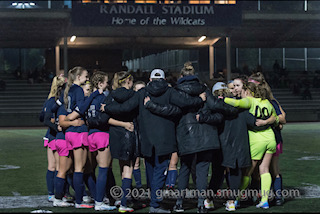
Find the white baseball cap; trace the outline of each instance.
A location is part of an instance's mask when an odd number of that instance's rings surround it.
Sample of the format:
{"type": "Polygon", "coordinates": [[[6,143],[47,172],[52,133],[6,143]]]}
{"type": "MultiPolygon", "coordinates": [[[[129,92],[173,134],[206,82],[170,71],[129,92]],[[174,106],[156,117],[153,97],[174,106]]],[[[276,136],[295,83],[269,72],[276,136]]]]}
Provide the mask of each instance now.
{"type": "Polygon", "coordinates": [[[164,79],[165,78],[165,74],[163,70],[159,69],[156,69],[152,70],[150,77],[151,78],[163,78],[164,79]]]}
{"type": "Polygon", "coordinates": [[[218,82],[213,86],[212,91],[213,94],[214,92],[214,91],[222,89],[227,89],[227,87],[225,83],[223,82],[218,82]]]}

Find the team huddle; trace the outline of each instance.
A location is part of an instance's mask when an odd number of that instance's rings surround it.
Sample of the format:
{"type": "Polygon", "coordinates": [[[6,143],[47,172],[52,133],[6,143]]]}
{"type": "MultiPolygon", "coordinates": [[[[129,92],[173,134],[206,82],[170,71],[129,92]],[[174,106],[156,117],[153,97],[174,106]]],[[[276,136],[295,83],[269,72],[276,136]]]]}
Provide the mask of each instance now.
{"type": "Polygon", "coordinates": [[[163,69],[155,69],[150,73],[150,82],[135,81],[130,72],[122,71],[115,73],[112,79],[112,90],[108,91],[108,75],[101,71],[94,72],[90,78],[87,69],[80,67],[75,67],[70,70],[66,79],[63,75],[54,76],[48,98],[44,104],[40,119],[48,128],[43,144],[47,148],[48,168],[46,177],[48,192],[48,200],[53,202],[53,206],[60,207],[91,208],[110,211],[118,209],[119,212],[133,212],[132,203],[142,208],[146,207],[146,200],[137,199],[131,195],[134,186],[132,180],[134,176],[135,188],[142,189],[140,164],[145,167],[149,213],[171,213],[162,206],[164,195],[158,193],[162,191],[176,190],[180,193],[171,211],[184,213],[183,202],[187,196],[190,174],[197,192],[213,191],[213,195],[200,194],[196,196],[198,213],[205,213],[214,208],[214,199],[222,187],[224,180],[231,193],[225,199],[226,210],[233,211],[241,207],[240,202],[246,194],[245,189],[259,189],[259,193],[250,198],[258,202],[255,207],[267,209],[272,201],[268,198],[272,189],[275,194],[273,202],[277,205],[282,205],[284,200],[281,194],[282,188],[282,180],[279,168],[279,156],[282,152],[282,144],[281,129],[286,122],[284,110],[273,96],[271,90],[262,73],[255,73],[250,76],[240,76],[227,83],[217,82],[211,90],[195,75],[195,71],[191,63],[187,62],[181,70],[177,84],[173,87],[167,83],[163,69]],[[112,169],[113,159],[118,159],[122,178],[120,198],[115,197],[112,190],[116,185],[112,169]],[[209,169],[211,165],[211,177],[208,183],[209,169]],[[70,188],[74,189],[74,197],[70,193],[70,188]]]}

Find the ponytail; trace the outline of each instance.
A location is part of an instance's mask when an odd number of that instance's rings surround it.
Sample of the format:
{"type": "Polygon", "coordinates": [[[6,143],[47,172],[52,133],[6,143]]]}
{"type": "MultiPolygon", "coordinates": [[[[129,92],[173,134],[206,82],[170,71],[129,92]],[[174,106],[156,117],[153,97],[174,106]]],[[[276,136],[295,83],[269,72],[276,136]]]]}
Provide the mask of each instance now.
{"type": "Polygon", "coordinates": [[[181,70],[180,74],[183,76],[187,76],[194,75],[195,73],[194,67],[193,67],[191,62],[189,61],[185,63],[184,62],[184,66],[181,70]]]}
{"type": "Polygon", "coordinates": [[[114,90],[118,88],[122,87],[123,83],[125,83],[126,79],[130,78],[128,79],[132,80],[133,79],[132,75],[129,72],[125,71],[121,71],[116,73],[115,72],[112,82],[112,89],[114,90]]]}

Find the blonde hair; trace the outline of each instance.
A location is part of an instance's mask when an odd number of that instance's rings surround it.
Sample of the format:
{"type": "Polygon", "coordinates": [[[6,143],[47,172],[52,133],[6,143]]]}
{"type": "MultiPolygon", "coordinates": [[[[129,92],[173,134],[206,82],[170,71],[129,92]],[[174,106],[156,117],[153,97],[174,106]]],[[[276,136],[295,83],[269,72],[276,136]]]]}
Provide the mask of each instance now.
{"type": "Polygon", "coordinates": [[[256,85],[255,83],[251,82],[247,82],[243,85],[243,89],[246,90],[250,90],[252,94],[253,97],[257,98],[261,98],[263,100],[268,99],[267,94],[267,92],[265,88],[261,87],[261,85],[256,85]]]}
{"type": "Polygon", "coordinates": [[[62,88],[65,82],[65,77],[61,76],[55,76],[52,81],[50,92],[48,96],[48,100],[49,99],[52,97],[56,98],[54,99],[57,100],[59,98],[62,90],[62,88]]]}
{"type": "Polygon", "coordinates": [[[133,78],[131,74],[129,72],[125,71],[122,71],[115,73],[113,78],[112,85],[112,89],[114,90],[118,88],[123,87],[121,86],[125,83],[126,79],[133,80],[133,78]]]}
{"type": "Polygon", "coordinates": [[[70,88],[76,79],[78,75],[81,75],[86,69],[82,67],[78,66],[69,70],[68,75],[68,79],[66,87],[64,93],[64,101],[65,107],[67,110],[69,102],[68,99],[68,95],[70,88]]]}
{"type": "Polygon", "coordinates": [[[184,62],[184,66],[181,70],[180,74],[183,76],[187,76],[194,75],[195,73],[194,67],[193,67],[191,62],[189,61],[185,63],[184,62]]]}
{"type": "Polygon", "coordinates": [[[231,93],[230,89],[226,88],[227,89],[223,89],[215,90],[213,93],[214,96],[219,96],[228,97],[232,97],[232,93],[231,93]]]}
{"type": "Polygon", "coordinates": [[[106,77],[108,77],[108,75],[104,72],[100,71],[96,71],[92,76],[90,82],[91,82],[93,87],[97,89],[98,89],[98,85],[100,82],[104,82],[106,77]]]}
{"type": "Polygon", "coordinates": [[[89,94],[91,94],[93,90],[93,86],[91,82],[89,81],[87,81],[80,87],[84,88],[85,86],[89,86],[89,94]]]}
{"type": "Polygon", "coordinates": [[[133,90],[136,90],[136,86],[138,85],[142,85],[146,86],[146,83],[143,81],[136,81],[133,85],[133,90]]]}
{"type": "Polygon", "coordinates": [[[264,75],[260,72],[258,72],[253,74],[248,78],[248,82],[252,82],[258,85],[265,90],[266,90],[266,96],[269,101],[274,100],[275,100],[273,94],[269,85],[265,79],[264,75]]]}

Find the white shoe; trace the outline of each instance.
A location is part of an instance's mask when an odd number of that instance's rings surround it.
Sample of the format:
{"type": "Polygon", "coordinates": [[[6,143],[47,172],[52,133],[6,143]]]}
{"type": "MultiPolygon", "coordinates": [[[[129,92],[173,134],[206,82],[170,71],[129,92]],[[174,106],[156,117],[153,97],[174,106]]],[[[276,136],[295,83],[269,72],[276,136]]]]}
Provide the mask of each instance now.
{"type": "Polygon", "coordinates": [[[226,210],[229,211],[235,211],[236,209],[235,208],[235,204],[233,200],[228,200],[226,204],[226,210]]]}
{"type": "Polygon", "coordinates": [[[121,205],[121,200],[116,200],[114,204],[114,206],[118,206],[117,207],[121,205]]]}
{"type": "Polygon", "coordinates": [[[212,200],[205,199],[204,204],[205,208],[208,209],[214,209],[214,205],[212,200]]]}
{"type": "Polygon", "coordinates": [[[97,211],[111,211],[116,209],[118,207],[114,206],[110,206],[102,202],[95,202],[94,210],[95,209],[97,211]]]}
{"type": "Polygon", "coordinates": [[[82,201],[89,204],[92,203],[94,203],[94,199],[90,196],[83,196],[82,201]]]}
{"type": "Polygon", "coordinates": [[[49,202],[53,202],[55,197],[55,195],[48,195],[48,200],[49,202]]]}
{"type": "Polygon", "coordinates": [[[59,199],[54,199],[53,202],[53,206],[56,207],[70,207],[75,205],[72,203],[66,202],[59,199]]]}
{"type": "Polygon", "coordinates": [[[133,212],[134,210],[134,209],[129,207],[125,207],[120,205],[119,209],[117,210],[122,213],[127,212],[133,212]]]}
{"type": "Polygon", "coordinates": [[[103,203],[108,204],[106,205],[110,205],[110,201],[109,198],[105,197],[103,199],[103,203]]]}

